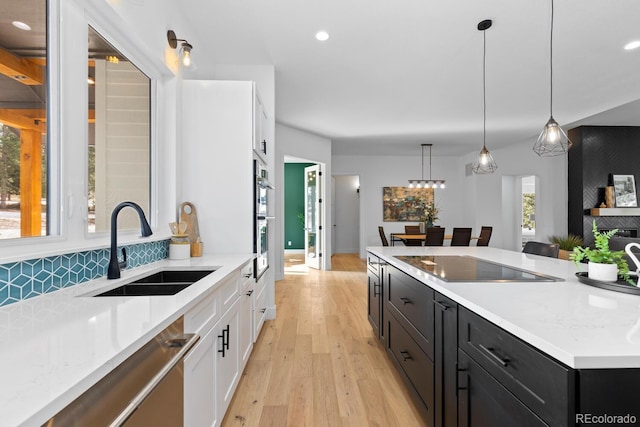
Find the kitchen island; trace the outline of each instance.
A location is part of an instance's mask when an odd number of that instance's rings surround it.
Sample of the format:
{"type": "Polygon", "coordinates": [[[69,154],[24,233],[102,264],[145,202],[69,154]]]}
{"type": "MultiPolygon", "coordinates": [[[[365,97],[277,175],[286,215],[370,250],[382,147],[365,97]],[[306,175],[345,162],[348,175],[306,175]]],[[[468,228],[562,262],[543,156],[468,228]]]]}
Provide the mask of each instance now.
{"type": "Polygon", "coordinates": [[[626,385],[640,382],[640,297],[591,287],[578,282],[575,276],[578,269],[572,262],[486,247],[393,247],[369,247],[368,252],[369,320],[407,384],[429,425],[465,425],[486,422],[510,425],[573,425],[577,422],[586,422],[586,415],[629,415],[640,421],[640,406],[623,391],[626,385]],[[486,273],[486,265],[498,265],[512,280],[492,281],[484,276],[477,281],[446,280],[460,272],[450,268],[448,273],[427,266],[460,257],[460,267],[477,264],[477,272],[486,273]],[[525,273],[513,280],[512,273],[523,269],[525,273]]]}
{"type": "MultiPolygon", "coordinates": [[[[98,279],[0,308],[0,379],[0,409],[3,426],[39,426],[82,394],[178,318],[199,309],[202,301],[210,301],[212,295],[225,285],[225,301],[231,301],[241,292],[240,270],[252,266],[253,254],[211,256],[179,261],[165,260],[133,269],[122,271],[122,277],[116,280],[98,279]],[[93,297],[100,290],[114,287],[160,269],[215,269],[212,273],[175,295],[165,296],[93,297]]],[[[221,308],[216,315],[223,315],[221,308]]]]}

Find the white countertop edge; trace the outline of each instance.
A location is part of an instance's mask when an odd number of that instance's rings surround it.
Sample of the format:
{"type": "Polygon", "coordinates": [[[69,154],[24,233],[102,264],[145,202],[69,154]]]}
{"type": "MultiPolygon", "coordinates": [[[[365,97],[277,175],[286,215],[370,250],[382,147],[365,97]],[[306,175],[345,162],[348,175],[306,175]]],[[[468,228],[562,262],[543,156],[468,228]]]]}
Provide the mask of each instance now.
{"type": "MultiPolygon", "coordinates": [[[[392,265],[399,268],[443,295],[455,301],[466,308],[498,326],[569,367],[576,369],[597,369],[640,368],[640,351],[634,354],[622,354],[616,351],[616,347],[598,349],[596,354],[582,354],[570,351],[564,346],[553,343],[540,334],[533,333],[510,319],[502,317],[473,299],[467,298],[453,290],[450,282],[445,282],[436,278],[394,258],[398,255],[433,255],[437,252],[443,255],[466,255],[483,258],[482,253],[473,248],[456,253],[449,249],[424,252],[419,249],[394,249],[390,250],[386,247],[368,247],[367,250],[392,265]]],[[[637,299],[637,303],[640,307],[640,297],[595,288],[579,283],[573,275],[569,276],[547,271],[537,271],[541,273],[562,278],[568,286],[574,284],[578,286],[576,293],[603,295],[609,298],[628,298],[637,299]]],[[[568,263],[562,260],[540,257],[539,263],[548,265],[552,269],[554,263],[568,263]]],[[[499,261],[487,256],[488,261],[496,262],[531,271],[531,268],[527,268],[512,262],[499,261]]],[[[520,283],[516,284],[494,284],[498,286],[521,286],[540,287],[540,284],[520,283]]],[[[457,282],[454,286],[463,286],[466,284],[457,282]]],[[[474,282],[465,285],[475,286],[474,282]]]]}
{"type": "MultiPolygon", "coordinates": [[[[140,300],[145,299],[162,298],[168,303],[169,308],[165,314],[152,325],[145,326],[145,331],[128,342],[116,353],[101,355],[99,364],[83,369],[78,378],[55,386],[54,390],[44,389],[40,386],[41,379],[27,380],[27,384],[21,384],[18,395],[11,395],[16,384],[11,382],[3,381],[0,386],[0,411],[3,415],[3,425],[12,426],[40,426],[91,387],[165,328],[196,305],[202,298],[215,290],[221,281],[238,268],[255,258],[255,254],[205,255],[201,257],[178,261],[169,259],[122,271],[121,279],[109,280],[101,278],[26,300],[0,308],[0,314],[37,306],[44,301],[51,304],[61,303],[82,304],[82,298],[103,301],[102,305],[115,307],[132,298],[140,300]],[[94,299],[86,294],[94,294],[97,289],[106,290],[162,269],[195,269],[217,267],[217,270],[198,283],[192,285],[174,296],[148,297],[144,296],[128,297],[108,297],[94,299]],[[12,401],[7,406],[7,396],[11,396],[12,401]]],[[[5,360],[0,352],[0,370],[11,369],[1,362],[5,360]]],[[[52,372],[50,382],[56,380],[55,372],[52,372]]],[[[22,366],[17,369],[30,370],[30,366],[22,366]]],[[[4,346],[3,340],[7,337],[1,336],[0,346],[4,346]]],[[[30,345],[26,342],[25,349],[30,345]]],[[[12,328],[10,323],[6,328],[12,328]]]]}

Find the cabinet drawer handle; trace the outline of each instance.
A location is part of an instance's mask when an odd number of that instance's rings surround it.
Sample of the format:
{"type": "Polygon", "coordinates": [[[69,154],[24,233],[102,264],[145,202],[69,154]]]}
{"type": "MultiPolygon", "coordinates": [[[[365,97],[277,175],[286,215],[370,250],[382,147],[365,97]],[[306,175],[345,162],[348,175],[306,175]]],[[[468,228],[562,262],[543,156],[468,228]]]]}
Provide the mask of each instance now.
{"type": "Polygon", "coordinates": [[[228,324],[225,331],[226,331],[226,339],[225,346],[226,344],[226,349],[229,350],[230,336],[230,325],[228,324]]]}
{"type": "Polygon", "coordinates": [[[495,353],[495,349],[491,347],[486,347],[481,344],[478,344],[481,349],[486,353],[496,362],[504,367],[508,366],[509,359],[507,358],[503,358],[499,356],[495,353]]]}
{"type": "Polygon", "coordinates": [[[254,290],[252,289],[253,290],[249,290],[246,294],[246,296],[251,296],[253,294],[254,290]]]}
{"type": "Polygon", "coordinates": [[[247,273],[243,276],[246,278],[248,278],[252,277],[252,274],[251,273],[247,273]]]}
{"type": "Polygon", "coordinates": [[[400,299],[400,301],[404,304],[402,305],[411,304],[412,302],[411,300],[407,298],[402,297],[398,299],[400,299]]]}
{"type": "Polygon", "coordinates": [[[222,353],[222,357],[225,357],[225,330],[223,330],[222,333],[222,335],[217,335],[219,336],[217,337],[222,339],[222,344],[221,349],[218,350],[218,353],[222,353]]]}
{"type": "Polygon", "coordinates": [[[433,303],[437,306],[439,307],[444,311],[448,310],[450,307],[444,304],[443,303],[436,300],[433,300],[433,303]]]}
{"type": "Polygon", "coordinates": [[[261,309],[260,310],[261,313],[265,313],[266,311],[266,307],[261,309]]]}
{"type": "Polygon", "coordinates": [[[400,351],[400,353],[403,359],[403,361],[411,360],[412,358],[408,351],[400,351]]]}

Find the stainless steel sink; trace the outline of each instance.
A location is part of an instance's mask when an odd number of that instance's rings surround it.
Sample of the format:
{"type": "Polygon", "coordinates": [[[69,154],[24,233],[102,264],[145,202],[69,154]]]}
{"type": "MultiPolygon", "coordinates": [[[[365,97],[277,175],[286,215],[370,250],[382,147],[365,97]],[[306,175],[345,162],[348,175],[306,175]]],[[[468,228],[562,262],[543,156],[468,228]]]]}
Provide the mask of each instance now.
{"type": "Polygon", "coordinates": [[[145,296],[174,295],[216,270],[164,270],[149,275],[128,283],[93,296],[98,297],[121,296],[145,296]]]}

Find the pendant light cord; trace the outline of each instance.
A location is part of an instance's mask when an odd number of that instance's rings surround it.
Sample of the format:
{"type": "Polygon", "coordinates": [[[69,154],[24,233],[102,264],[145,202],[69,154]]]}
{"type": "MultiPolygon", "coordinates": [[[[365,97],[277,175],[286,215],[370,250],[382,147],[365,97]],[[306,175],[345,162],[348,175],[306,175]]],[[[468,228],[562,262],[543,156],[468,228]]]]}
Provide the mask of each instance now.
{"type": "Polygon", "coordinates": [[[553,0],[551,0],[551,18],[550,41],[550,116],[553,117],[553,110],[552,112],[553,104],[553,38],[554,16],[554,4],[553,0]]]}
{"type": "Polygon", "coordinates": [[[422,153],[422,163],[421,176],[421,180],[424,181],[424,145],[421,145],[422,153]]]}

